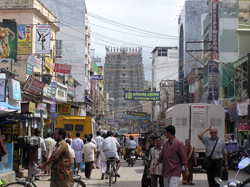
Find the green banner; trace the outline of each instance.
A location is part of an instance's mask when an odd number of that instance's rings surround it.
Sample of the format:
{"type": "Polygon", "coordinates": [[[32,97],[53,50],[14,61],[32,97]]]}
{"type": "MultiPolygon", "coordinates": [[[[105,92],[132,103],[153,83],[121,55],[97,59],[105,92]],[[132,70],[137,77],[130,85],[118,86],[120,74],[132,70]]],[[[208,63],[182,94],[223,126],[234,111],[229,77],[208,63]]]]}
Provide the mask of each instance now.
{"type": "Polygon", "coordinates": [[[98,67],[95,62],[95,71],[97,75],[98,73],[98,67]]]}
{"type": "Polygon", "coordinates": [[[125,100],[143,101],[160,101],[160,92],[156,92],[144,91],[124,91],[124,96],[125,100]]]}
{"type": "Polygon", "coordinates": [[[32,77],[33,73],[33,66],[31,64],[27,63],[26,64],[26,74],[31,75],[32,77]]]}

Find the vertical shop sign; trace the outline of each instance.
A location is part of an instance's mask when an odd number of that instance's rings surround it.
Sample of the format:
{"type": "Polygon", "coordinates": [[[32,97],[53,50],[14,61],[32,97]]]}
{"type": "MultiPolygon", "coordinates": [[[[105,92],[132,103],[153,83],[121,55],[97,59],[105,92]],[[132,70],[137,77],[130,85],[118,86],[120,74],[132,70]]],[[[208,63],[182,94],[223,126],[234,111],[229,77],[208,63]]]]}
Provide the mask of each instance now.
{"type": "Polygon", "coordinates": [[[27,54],[31,54],[32,52],[32,39],[31,35],[32,31],[31,25],[18,25],[18,54],[22,54],[20,55],[27,54]]]}
{"type": "Polygon", "coordinates": [[[27,63],[26,64],[26,74],[31,75],[33,75],[33,66],[31,64],[27,63]]]}
{"type": "Polygon", "coordinates": [[[212,57],[217,59],[218,57],[216,54],[218,54],[218,0],[212,0],[212,48],[215,53],[214,57],[212,57]]]}

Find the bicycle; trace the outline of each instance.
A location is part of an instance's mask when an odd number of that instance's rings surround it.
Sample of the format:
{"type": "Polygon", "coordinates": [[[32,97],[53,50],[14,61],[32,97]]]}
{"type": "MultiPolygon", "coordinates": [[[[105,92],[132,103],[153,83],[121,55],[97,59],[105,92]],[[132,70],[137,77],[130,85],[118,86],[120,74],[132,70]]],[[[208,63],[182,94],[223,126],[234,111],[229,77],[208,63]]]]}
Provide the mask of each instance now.
{"type": "MultiPolygon", "coordinates": [[[[10,183],[4,186],[5,187],[24,187],[22,186],[27,187],[37,187],[33,180],[34,177],[47,176],[49,175],[37,175],[34,173],[38,170],[38,166],[36,165],[30,167],[31,171],[30,170],[31,174],[31,177],[29,177],[28,176],[27,181],[18,181],[10,183]]],[[[77,175],[79,176],[73,176],[73,187],[86,187],[85,183],[81,180],[81,176],[77,175]]]]}
{"type": "Polygon", "coordinates": [[[116,169],[115,170],[115,165],[116,161],[115,163],[115,158],[112,157],[112,158],[107,159],[107,162],[110,162],[108,163],[109,167],[108,169],[109,181],[109,186],[112,186],[110,185],[116,183],[117,179],[117,177],[115,173],[116,169]]]}

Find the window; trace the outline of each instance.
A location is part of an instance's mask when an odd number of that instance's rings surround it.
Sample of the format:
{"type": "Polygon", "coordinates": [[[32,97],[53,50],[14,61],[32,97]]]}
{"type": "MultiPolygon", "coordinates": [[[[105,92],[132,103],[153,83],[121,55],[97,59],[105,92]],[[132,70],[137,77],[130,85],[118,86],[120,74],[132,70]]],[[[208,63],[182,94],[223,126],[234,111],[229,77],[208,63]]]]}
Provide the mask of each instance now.
{"type": "Polygon", "coordinates": [[[168,49],[158,49],[158,56],[168,56],[168,49]]]}
{"type": "Polygon", "coordinates": [[[73,131],[73,124],[65,124],[64,126],[64,130],[67,131],[73,131]]]}
{"type": "Polygon", "coordinates": [[[79,132],[83,132],[84,126],[81,124],[76,124],[75,127],[75,131],[79,132]]]}

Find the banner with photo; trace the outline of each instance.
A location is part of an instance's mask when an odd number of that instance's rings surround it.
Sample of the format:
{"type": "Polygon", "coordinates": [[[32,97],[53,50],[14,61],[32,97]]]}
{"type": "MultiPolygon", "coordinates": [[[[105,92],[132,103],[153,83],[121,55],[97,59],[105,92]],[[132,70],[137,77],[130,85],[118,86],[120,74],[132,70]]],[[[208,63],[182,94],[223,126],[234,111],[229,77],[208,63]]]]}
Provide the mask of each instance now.
{"type": "Polygon", "coordinates": [[[37,25],[36,28],[36,40],[35,53],[38,54],[50,54],[50,32],[51,28],[50,25],[37,25]]]}
{"type": "Polygon", "coordinates": [[[11,20],[4,19],[0,24],[1,45],[0,46],[0,58],[3,63],[3,61],[5,58],[7,63],[9,60],[7,59],[14,59],[16,62],[17,48],[17,40],[16,36],[17,32],[17,26],[15,21],[11,20]]]}
{"type": "Polygon", "coordinates": [[[31,54],[32,52],[32,37],[30,36],[32,36],[31,32],[32,34],[32,29],[31,25],[18,25],[18,33],[17,31],[18,37],[18,54],[31,54]]]}

